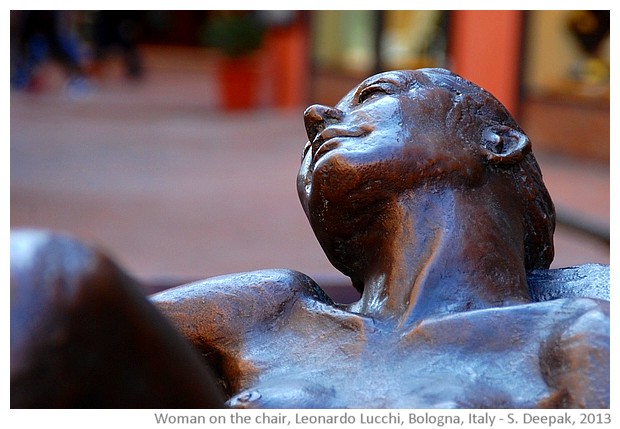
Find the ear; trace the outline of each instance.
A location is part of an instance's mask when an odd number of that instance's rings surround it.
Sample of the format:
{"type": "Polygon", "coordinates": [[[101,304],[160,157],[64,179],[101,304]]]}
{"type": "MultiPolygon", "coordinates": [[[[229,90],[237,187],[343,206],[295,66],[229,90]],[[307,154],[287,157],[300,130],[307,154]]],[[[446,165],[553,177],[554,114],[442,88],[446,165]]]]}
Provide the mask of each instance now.
{"type": "Polygon", "coordinates": [[[531,152],[531,144],[529,138],[522,132],[510,127],[503,125],[491,125],[483,131],[482,153],[487,159],[490,164],[497,165],[507,165],[516,163],[522,160],[525,155],[531,152]]]}

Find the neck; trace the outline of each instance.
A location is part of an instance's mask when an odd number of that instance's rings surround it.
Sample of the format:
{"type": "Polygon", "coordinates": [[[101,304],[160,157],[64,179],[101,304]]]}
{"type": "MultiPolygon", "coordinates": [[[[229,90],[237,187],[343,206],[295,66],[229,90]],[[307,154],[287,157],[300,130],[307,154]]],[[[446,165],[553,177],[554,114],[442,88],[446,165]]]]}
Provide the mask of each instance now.
{"type": "Polygon", "coordinates": [[[496,201],[495,194],[480,188],[466,194],[459,190],[446,190],[436,193],[413,194],[395,201],[390,224],[396,227],[374,244],[378,250],[376,260],[370,262],[361,275],[364,287],[360,301],[351,306],[351,310],[400,327],[414,325],[427,318],[464,311],[510,305],[529,301],[524,264],[522,227],[518,219],[511,219],[517,211],[504,207],[498,210],[498,205],[511,205],[510,201],[496,201]]]}

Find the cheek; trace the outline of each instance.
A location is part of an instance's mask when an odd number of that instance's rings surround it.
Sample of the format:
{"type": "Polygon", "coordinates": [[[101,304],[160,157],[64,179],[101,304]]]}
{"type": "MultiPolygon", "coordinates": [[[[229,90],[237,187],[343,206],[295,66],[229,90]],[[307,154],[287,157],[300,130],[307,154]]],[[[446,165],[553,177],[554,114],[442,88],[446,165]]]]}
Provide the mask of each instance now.
{"type": "Polygon", "coordinates": [[[411,148],[407,156],[412,175],[413,183],[417,186],[423,183],[433,182],[453,186],[475,186],[484,176],[485,167],[481,160],[473,154],[461,147],[455,148],[448,148],[439,146],[423,145],[411,148]]]}
{"type": "Polygon", "coordinates": [[[329,208],[347,211],[351,210],[355,211],[371,205],[381,204],[382,201],[391,200],[403,191],[412,183],[409,166],[404,166],[402,155],[394,158],[382,158],[369,160],[369,154],[365,152],[354,154],[348,153],[347,156],[333,154],[331,158],[318,166],[313,175],[311,197],[308,204],[315,209],[323,210],[329,208]]]}

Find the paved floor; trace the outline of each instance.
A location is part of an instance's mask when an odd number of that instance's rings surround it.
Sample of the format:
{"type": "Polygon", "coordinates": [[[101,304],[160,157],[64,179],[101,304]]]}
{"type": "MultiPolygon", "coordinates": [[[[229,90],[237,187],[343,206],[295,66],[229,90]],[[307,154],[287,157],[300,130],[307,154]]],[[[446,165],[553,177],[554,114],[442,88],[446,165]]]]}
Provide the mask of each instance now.
{"type": "MultiPolygon", "coordinates": [[[[324,256],[307,223],[295,192],[295,177],[305,137],[301,116],[304,106],[286,111],[265,107],[246,113],[227,114],[216,109],[209,59],[179,51],[144,53],[149,73],[140,84],[126,83],[112,66],[90,95],[78,97],[62,91],[62,76],[52,66],[49,71],[48,91],[41,94],[11,93],[11,210],[11,227],[42,227],[68,232],[103,247],[135,275],[146,281],[164,282],[200,278],[224,273],[271,267],[286,267],[305,272],[321,280],[340,276],[324,256]]],[[[538,154],[544,177],[560,213],[564,213],[603,229],[609,229],[609,166],[569,160],[547,154],[538,154]]],[[[609,263],[609,247],[598,240],[560,225],[556,235],[556,267],[588,262],[609,263]]]]}

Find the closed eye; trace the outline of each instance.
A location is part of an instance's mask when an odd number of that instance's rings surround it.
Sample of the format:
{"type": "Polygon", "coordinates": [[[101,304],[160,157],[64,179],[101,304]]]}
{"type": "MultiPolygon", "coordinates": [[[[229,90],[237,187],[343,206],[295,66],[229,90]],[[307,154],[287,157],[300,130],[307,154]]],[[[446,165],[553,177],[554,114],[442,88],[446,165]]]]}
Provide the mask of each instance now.
{"type": "Polygon", "coordinates": [[[359,92],[358,97],[358,103],[363,103],[369,99],[379,96],[379,95],[392,94],[396,92],[395,89],[394,84],[387,82],[379,81],[381,82],[376,82],[365,87],[359,92]]]}

